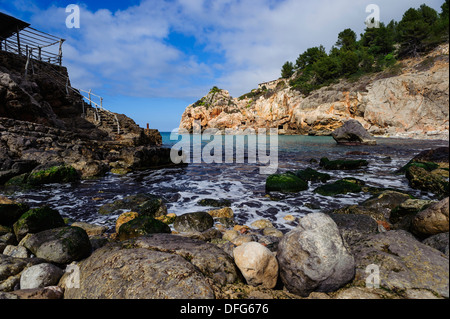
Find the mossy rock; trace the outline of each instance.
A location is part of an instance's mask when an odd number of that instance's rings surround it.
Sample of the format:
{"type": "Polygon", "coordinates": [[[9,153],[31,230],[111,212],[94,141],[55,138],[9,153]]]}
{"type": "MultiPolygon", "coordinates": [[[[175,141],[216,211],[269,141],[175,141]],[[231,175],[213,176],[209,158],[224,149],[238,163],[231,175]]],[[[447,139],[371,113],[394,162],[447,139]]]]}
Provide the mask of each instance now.
{"type": "Polygon", "coordinates": [[[359,169],[368,165],[369,164],[367,160],[335,160],[331,161],[327,158],[325,157],[320,159],[319,166],[327,170],[354,170],[359,169]]]}
{"type": "Polygon", "coordinates": [[[59,212],[46,206],[40,208],[32,209],[23,214],[13,225],[14,232],[18,241],[20,241],[26,234],[31,233],[37,233],[46,230],[59,227],[65,226],[65,223],[59,212]]]}
{"type": "Polygon", "coordinates": [[[213,217],[209,214],[205,212],[195,212],[193,213],[187,213],[176,217],[173,225],[175,229],[179,232],[202,232],[207,230],[214,226],[214,222],[213,217]]]}
{"type": "Polygon", "coordinates": [[[276,174],[269,176],[266,180],[266,192],[270,192],[274,191],[286,193],[294,193],[306,190],[308,189],[308,183],[298,177],[293,173],[288,172],[283,174],[276,174]]]}
{"type": "Polygon", "coordinates": [[[296,176],[305,181],[320,182],[326,182],[331,179],[330,175],[325,173],[321,173],[313,169],[309,168],[306,168],[308,169],[296,171],[295,174],[296,176]]]}
{"type": "Polygon", "coordinates": [[[32,186],[55,183],[69,183],[79,181],[80,177],[77,171],[72,166],[60,165],[58,166],[52,166],[52,167],[40,170],[35,170],[29,175],[27,179],[27,183],[32,186]]]}
{"type": "Polygon", "coordinates": [[[339,180],[331,184],[329,184],[323,185],[315,189],[314,192],[324,196],[333,196],[341,194],[354,193],[358,193],[362,191],[362,187],[357,183],[354,181],[343,180],[339,180]]]}
{"type": "Polygon", "coordinates": [[[207,199],[202,199],[197,202],[197,204],[201,206],[212,207],[220,208],[221,207],[227,207],[231,206],[231,201],[226,199],[217,199],[205,198],[207,199]]]}
{"type": "Polygon", "coordinates": [[[171,230],[169,226],[163,222],[149,216],[139,216],[120,226],[118,237],[120,241],[125,240],[137,237],[142,236],[158,233],[171,233],[171,230]]]}
{"type": "Polygon", "coordinates": [[[449,190],[449,181],[445,178],[439,175],[434,174],[421,167],[416,166],[412,165],[406,171],[405,175],[409,182],[409,185],[413,188],[425,191],[431,192],[437,195],[441,198],[448,196],[449,190]]]}
{"type": "Polygon", "coordinates": [[[435,163],[431,162],[419,162],[411,160],[410,162],[409,162],[399,170],[396,172],[399,174],[405,173],[411,166],[414,166],[422,168],[430,172],[439,168],[439,165],[435,163]]]}
{"type": "Polygon", "coordinates": [[[29,210],[29,209],[28,205],[20,203],[13,203],[9,204],[0,204],[0,225],[8,226],[12,226],[23,214],[29,210]]]}

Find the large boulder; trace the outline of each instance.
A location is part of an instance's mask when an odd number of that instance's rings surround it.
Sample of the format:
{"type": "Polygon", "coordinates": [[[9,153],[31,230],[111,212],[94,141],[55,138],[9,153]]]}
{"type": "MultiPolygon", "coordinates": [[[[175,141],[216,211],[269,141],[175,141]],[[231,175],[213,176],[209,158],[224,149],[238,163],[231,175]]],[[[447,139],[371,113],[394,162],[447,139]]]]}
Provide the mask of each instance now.
{"type": "Polygon", "coordinates": [[[449,298],[449,264],[448,259],[441,252],[418,241],[414,236],[407,232],[402,230],[397,230],[377,234],[369,235],[350,247],[356,262],[356,273],[353,284],[357,286],[364,286],[370,273],[379,275],[379,283],[381,288],[393,292],[403,293],[415,289],[425,289],[443,297],[449,298]],[[371,272],[378,267],[379,271],[371,272]]]}
{"type": "Polygon", "coordinates": [[[355,193],[359,193],[363,191],[361,186],[364,182],[354,179],[342,179],[333,183],[320,186],[315,189],[314,192],[319,194],[323,196],[334,196],[340,194],[355,193]]]}
{"type": "Polygon", "coordinates": [[[449,232],[445,232],[447,233],[441,233],[429,237],[422,242],[424,244],[434,248],[438,250],[444,254],[448,259],[449,257],[449,232]]]}
{"type": "Polygon", "coordinates": [[[29,267],[45,262],[44,260],[37,258],[18,258],[4,255],[0,253],[0,291],[13,291],[16,286],[20,283],[20,278],[23,271],[29,267]]]}
{"type": "Polygon", "coordinates": [[[335,291],[353,279],[355,271],[355,265],[353,257],[346,248],[340,235],[338,227],[334,221],[327,215],[320,213],[316,213],[308,215],[301,219],[297,228],[286,234],[280,242],[278,246],[277,258],[279,262],[281,279],[289,291],[305,297],[314,291],[325,292],[335,291]]]}
{"type": "Polygon", "coordinates": [[[85,231],[82,228],[69,226],[50,229],[28,236],[22,241],[22,245],[28,249],[38,257],[53,263],[66,264],[83,259],[90,255],[92,248],[89,238],[85,231]]]}
{"type": "Polygon", "coordinates": [[[261,244],[256,242],[248,242],[250,243],[245,243],[235,248],[233,252],[236,264],[241,271],[248,284],[254,286],[259,286],[271,289],[275,287],[277,282],[279,269],[277,260],[273,253],[267,248],[261,244]]]}
{"type": "Polygon", "coordinates": [[[435,235],[440,233],[449,232],[449,197],[437,203],[433,204],[424,210],[418,213],[414,218],[412,222],[411,231],[420,236],[426,236],[435,235]]]}
{"type": "MultiPolygon", "coordinates": [[[[97,250],[88,258],[79,264],[80,274],[79,288],[65,288],[65,299],[213,299],[215,294],[207,278],[190,260],[189,255],[181,256],[167,248],[161,247],[161,251],[150,243],[148,248],[139,248],[140,244],[144,247],[144,243],[138,244],[132,241],[121,244],[111,244],[97,250]]],[[[60,282],[60,286],[65,286],[64,275],[60,282]]]]}
{"type": "Polygon", "coordinates": [[[44,164],[35,168],[30,174],[27,179],[27,182],[29,185],[36,186],[44,184],[57,183],[69,183],[79,181],[80,177],[77,171],[71,166],[60,164],[55,165],[51,164],[44,164]]]}
{"type": "Polygon", "coordinates": [[[448,195],[449,191],[449,183],[448,179],[440,175],[434,174],[424,168],[420,167],[416,165],[412,165],[406,169],[406,173],[405,175],[409,182],[409,185],[413,188],[433,193],[443,198],[448,195]]]}
{"type": "Polygon", "coordinates": [[[32,209],[23,214],[14,224],[14,232],[19,242],[26,234],[31,233],[37,233],[49,229],[54,228],[61,227],[65,225],[64,221],[59,212],[46,206],[40,208],[32,209]]]}
{"type": "Polygon", "coordinates": [[[350,119],[344,123],[341,127],[332,132],[332,136],[337,143],[343,145],[375,145],[377,144],[376,140],[362,125],[358,120],[350,119]]]}

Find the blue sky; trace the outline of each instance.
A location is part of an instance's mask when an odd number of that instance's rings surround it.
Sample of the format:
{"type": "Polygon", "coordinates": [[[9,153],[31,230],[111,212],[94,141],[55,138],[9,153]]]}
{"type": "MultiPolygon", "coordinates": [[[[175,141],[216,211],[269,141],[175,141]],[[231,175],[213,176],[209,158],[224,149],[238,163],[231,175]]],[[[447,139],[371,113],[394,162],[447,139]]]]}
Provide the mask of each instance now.
{"type": "Polygon", "coordinates": [[[299,54],[308,48],[322,44],[329,50],[336,41],[338,32],[350,27],[359,35],[365,28],[364,21],[369,14],[364,11],[367,5],[373,3],[380,7],[381,21],[400,20],[403,13],[410,7],[419,7],[423,2],[439,11],[444,0],[317,0],[313,1],[293,0],[136,0],[126,1],[112,0],[91,1],[57,0],[0,0],[0,10],[30,23],[35,28],[66,39],[63,47],[64,55],[63,63],[68,69],[73,87],[92,91],[104,97],[104,106],[114,112],[126,114],[143,127],[147,124],[162,131],[171,131],[177,127],[185,108],[203,96],[214,86],[228,90],[232,96],[239,96],[257,87],[258,83],[279,78],[282,64],[287,61],[295,61],[299,54]],[[79,29],[67,29],[65,22],[68,15],[64,9],[70,4],[78,4],[81,9],[79,29]]]}

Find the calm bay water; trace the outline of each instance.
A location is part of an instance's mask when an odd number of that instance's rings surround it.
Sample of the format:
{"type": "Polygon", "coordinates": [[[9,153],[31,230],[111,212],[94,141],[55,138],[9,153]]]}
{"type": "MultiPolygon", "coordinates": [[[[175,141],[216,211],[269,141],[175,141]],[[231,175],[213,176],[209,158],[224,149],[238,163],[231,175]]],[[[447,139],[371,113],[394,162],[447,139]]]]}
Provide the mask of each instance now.
{"type": "MultiPolygon", "coordinates": [[[[265,192],[265,182],[267,175],[260,175],[260,164],[214,164],[196,163],[182,167],[134,172],[122,176],[110,174],[102,178],[82,181],[76,184],[47,185],[39,189],[17,192],[8,196],[26,201],[33,207],[46,204],[59,210],[61,214],[74,220],[106,225],[113,228],[116,219],[122,210],[111,216],[102,216],[97,213],[100,206],[118,199],[139,193],[150,193],[161,197],[167,202],[168,212],[179,215],[190,212],[203,211],[209,209],[196,204],[202,198],[227,199],[231,200],[236,222],[249,225],[252,221],[263,218],[270,219],[279,229],[286,230],[292,227],[282,218],[287,215],[301,216],[313,212],[325,211],[347,205],[356,204],[371,196],[367,194],[350,194],[333,197],[325,197],[312,192],[319,184],[311,184],[309,190],[296,194],[287,195],[277,194],[270,199],[265,192]]],[[[338,146],[331,137],[289,136],[278,136],[278,172],[302,169],[309,167],[320,170],[317,163],[310,159],[318,160],[322,157],[327,157],[331,160],[340,158],[369,160],[369,167],[360,170],[327,172],[334,177],[330,182],[345,177],[354,177],[365,181],[367,186],[397,188],[422,198],[434,198],[431,194],[417,191],[410,188],[405,177],[394,173],[420,151],[448,145],[448,141],[424,141],[404,139],[378,138],[378,146],[338,146]],[[345,155],[351,151],[369,152],[369,155],[345,155]]],[[[164,146],[171,147],[178,142],[170,140],[170,133],[162,133],[164,146]]]]}

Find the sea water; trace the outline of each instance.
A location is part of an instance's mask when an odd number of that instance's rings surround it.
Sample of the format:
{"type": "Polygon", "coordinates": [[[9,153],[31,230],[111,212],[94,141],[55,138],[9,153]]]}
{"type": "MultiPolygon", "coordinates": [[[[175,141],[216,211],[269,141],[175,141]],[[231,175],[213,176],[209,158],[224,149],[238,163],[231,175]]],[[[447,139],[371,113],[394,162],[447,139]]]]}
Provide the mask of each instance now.
{"type": "MultiPolygon", "coordinates": [[[[322,196],[312,191],[322,183],[310,183],[309,190],[294,194],[272,194],[268,196],[265,191],[265,183],[267,176],[260,174],[260,163],[218,163],[208,164],[201,162],[179,167],[174,167],[155,170],[136,171],[125,175],[115,175],[110,173],[103,177],[96,179],[85,180],[75,184],[53,184],[43,186],[36,190],[23,190],[7,196],[22,200],[34,207],[48,205],[58,210],[63,217],[67,217],[75,221],[82,221],[107,226],[113,229],[117,218],[123,211],[118,211],[111,215],[105,216],[98,214],[99,207],[130,195],[141,193],[149,193],[159,196],[165,200],[169,213],[181,214],[214,209],[198,205],[199,200],[207,198],[230,200],[237,224],[249,224],[258,219],[268,219],[278,228],[285,231],[295,227],[283,218],[287,215],[298,217],[314,212],[327,212],[344,206],[357,204],[370,197],[370,193],[349,194],[332,197],[322,196]]],[[[365,181],[367,186],[393,188],[407,192],[417,197],[430,199],[434,198],[433,194],[411,189],[404,175],[397,175],[395,172],[421,151],[448,145],[448,141],[439,141],[385,138],[377,138],[377,146],[340,146],[330,137],[298,136],[278,136],[278,173],[303,169],[310,167],[325,173],[317,164],[321,157],[332,159],[366,159],[369,163],[368,167],[350,171],[325,171],[333,177],[329,182],[346,177],[354,177],[365,181]],[[352,151],[368,152],[368,155],[346,155],[352,151]]],[[[162,133],[164,147],[171,148],[178,140],[170,140],[171,133],[162,133]]]]}

